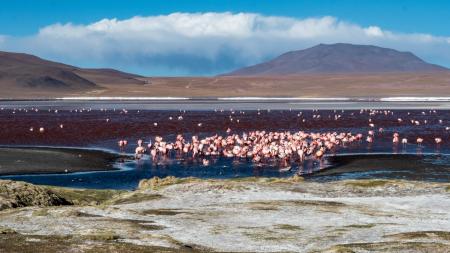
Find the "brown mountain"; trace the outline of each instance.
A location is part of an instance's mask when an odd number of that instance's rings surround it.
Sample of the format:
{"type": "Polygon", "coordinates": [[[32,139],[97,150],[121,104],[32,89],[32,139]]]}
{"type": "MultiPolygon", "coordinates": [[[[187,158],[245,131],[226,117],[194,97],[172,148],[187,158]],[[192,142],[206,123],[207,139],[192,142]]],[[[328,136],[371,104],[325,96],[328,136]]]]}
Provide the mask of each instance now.
{"type": "Polygon", "coordinates": [[[32,55],[19,53],[0,52],[0,89],[11,89],[25,92],[38,90],[42,92],[69,91],[75,91],[95,89],[101,88],[101,84],[108,83],[108,84],[121,83],[145,84],[145,82],[139,79],[140,76],[132,74],[126,73],[111,69],[85,69],[46,60],[40,58],[32,55]]]}
{"type": "Polygon", "coordinates": [[[449,69],[440,66],[428,63],[413,54],[409,52],[401,52],[396,50],[368,45],[358,45],[339,43],[337,44],[321,44],[307,49],[288,52],[277,57],[270,61],[239,69],[224,75],[237,76],[249,76],[292,75],[303,74],[364,73],[406,72],[424,72],[445,71],[449,69]]]}
{"type": "Polygon", "coordinates": [[[342,44],[320,45],[310,49],[288,53],[272,61],[262,65],[258,72],[256,66],[245,72],[241,70],[232,76],[204,77],[143,77],[110,69],[85,69],[46,60],[30,55],[24,54],[0,52],[0,99],[38,99],[81,96],[88,97],[156,97],[206,97],[249,96],[326,97],[375,97],[398,96],[450,96],[450,71],[440,71],[448,69],[426,63],[410,53],[403,53],[393,50],[368,46],[358,46],[342,44]],[[345,53],[345,48],[352,48],[351,52],[361,51],[370,55],[345,53]],[[294,61],[296,55],[304,55],[300,59],[309,59],[308,61],[294,61]],[[325,48],[344,48],[337,52],[325,48]],[[367,53],[374,50],[382,53],[367,53]],[[305,62],[309,64],[307,69],[305,62]]]}

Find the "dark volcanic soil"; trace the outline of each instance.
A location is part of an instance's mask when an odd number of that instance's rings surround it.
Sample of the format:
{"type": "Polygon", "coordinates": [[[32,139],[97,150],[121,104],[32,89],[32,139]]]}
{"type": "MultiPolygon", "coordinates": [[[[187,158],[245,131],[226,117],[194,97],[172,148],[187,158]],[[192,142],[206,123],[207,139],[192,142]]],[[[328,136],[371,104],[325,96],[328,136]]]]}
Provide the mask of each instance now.
{"type": "Polygon", "coordinates": [[[32,174],[49,173],[69,173],[85,171],[108,170],[113,169],[113,164],[118,157],[117,155],[100,151],[77,149],[38,148],[0,148],[0,175],[32,174]]]}

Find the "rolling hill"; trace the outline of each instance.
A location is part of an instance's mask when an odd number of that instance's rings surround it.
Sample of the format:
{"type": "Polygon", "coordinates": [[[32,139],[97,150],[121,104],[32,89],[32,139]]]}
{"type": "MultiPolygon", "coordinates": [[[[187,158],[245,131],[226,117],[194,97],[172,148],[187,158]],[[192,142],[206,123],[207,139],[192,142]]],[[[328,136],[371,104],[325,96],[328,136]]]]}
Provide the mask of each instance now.
{"type": "Polygon", "coordinates": [[[111,69],[85,69],[46,60],[40,58],[29,54],[5,52],[0,52],[0,88],[3,89],[23,91],[23,92],[40,90],[40,92],[73,91],[89,90],[99,88],[101,88],[101,84],[108,83],[123,83],[144,84],[145,82],[139,79],[140,76],[132,74],[126,73],[111,69]]]}
{"type": "Polygon", "coordinates": [[[307,49],[286,53],[268,62],[245,68],[224,75],[212,77],[144,77],[111,69],[86,69],[46,60],[28,54],[0,52],[0,99],[40,99],[64,97],[186,97],[269,96],[288,97],[375,97],[398,96],[450,96],[450,71],[443,67],[427,63],[411,53],[372,46],[362,46],[346,44],[321,45],[307,49]]]}
{"type": "Polygon", "coordinates": [[[335,44],[320,44],[316,46],[302,50],[288,52],[281,55],[272,60],[255,65],[239,69],[223,75],[232,76],[261,76],[284,75],[315,74],[354,73],[383,73],[390,72],[394,73],[403,72],[423,72],[446,71],[446,68],[426,62],[409,52],[402,52],[392,49],[368,45],[357,45],[341,43],[335,44]]]}

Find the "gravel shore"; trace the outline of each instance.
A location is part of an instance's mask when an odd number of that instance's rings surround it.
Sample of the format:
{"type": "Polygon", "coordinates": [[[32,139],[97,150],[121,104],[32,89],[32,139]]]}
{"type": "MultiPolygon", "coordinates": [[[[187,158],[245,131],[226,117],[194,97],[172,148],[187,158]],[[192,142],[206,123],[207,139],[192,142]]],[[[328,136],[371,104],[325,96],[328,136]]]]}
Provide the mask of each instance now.
{"type": "Polygon", "coordinates": [[[269,178],[250,178],[235,180],[220,180],[180,179],[171,177],[164,179],[154,179],[142,181],[137,191],[112,191],[78,190],[50,187],[51,192],[75,205],[49,206],[31,206],[4,210],[0,212],[0,252],[11,252],[34,249],[46,252],[70,250],[74,252],[315,252],[447,252],[450,245],[450,184],[397,180],[349,180],[321,183],[304,181],[299,177],[283,179],[269,178]]]}

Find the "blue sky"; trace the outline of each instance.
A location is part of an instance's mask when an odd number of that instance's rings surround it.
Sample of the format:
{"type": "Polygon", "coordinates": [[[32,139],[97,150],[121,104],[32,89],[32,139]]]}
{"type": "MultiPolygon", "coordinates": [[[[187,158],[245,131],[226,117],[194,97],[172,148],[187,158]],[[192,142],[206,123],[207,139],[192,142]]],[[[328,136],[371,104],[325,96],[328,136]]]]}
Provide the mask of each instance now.
{"type": "Polygon", "coordinates": [[[131,1],[35,0],[2,1],[0,12],[0,50],[28,52],[51,59],[88,67],[112,67],[148,75],[212,75],[271,58],[284,51],[300,49],[322,42],[326,43],[343,42],[379,45],[412,52],[429,61],[450,67],[450,1],[376,0],[307,1],[269,0],[178,1],[140,0],[131,1]],[[204,29],[191,36],[189,31],[200,27],[204,29]],[[183,21],[194,26],[184,26],[183,21]],[[176,11],[183,14],[174,17],[176,11]],[[144,20],[133,17],[142,16],[144,20]],[[226,27],[234,27],[232,31],[226,27]]]}
{"type": "Polygon", "coordinates": [[[416,32],[450,36],[450,1],[444,0],[432,0],[428,1],[410,0],[313,0],[306,1],[298,0],[224,0],[220,1],[206,0],[130,0],[126,1],[110,0],[16,0],[12,1],[2,1],[0,12],[0,34],[24,35],[34,33],[41,27],[57,22],[64,23],[69,22],[86,24],[105,18],[114,18],[124,19],[139,15],[143,16],[152,15],[169,14],[175,12],[221,12],[225,11],[238,12],[254,12],[269,15],[288,16],[301,18],[319,16],[333,16],[362,25],[377,25],[389,30],[407,32],[416,32]]]}

